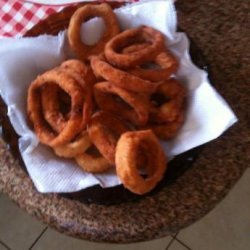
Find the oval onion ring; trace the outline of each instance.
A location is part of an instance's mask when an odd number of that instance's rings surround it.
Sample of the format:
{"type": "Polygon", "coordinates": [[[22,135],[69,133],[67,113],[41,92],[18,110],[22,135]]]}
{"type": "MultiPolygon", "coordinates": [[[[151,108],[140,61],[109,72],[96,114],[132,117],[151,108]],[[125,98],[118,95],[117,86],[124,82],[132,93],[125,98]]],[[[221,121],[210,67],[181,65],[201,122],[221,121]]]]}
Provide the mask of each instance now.
{"type": "Polygon", "coordinates": [[[151,64],[157,66],[157,68],[144,68],[141,66],[131,69],[127,71],[134,75],[138,77],[155,82],[157,82],[169,79],[169,77],[177,71],[178,67],[178,62],[168,51],[164,51],[157,55],[150,63],[151,64]]]}
{"type": "Polygon", "coordinates": [[[64,61],[61,65],[61,67],[66,69],[70,69],[75,72],[79,74],[83,79],[85,83],[88,87],[92,87],[92,86],[96,81],[95,75],[94,75],[93,71],[90,66],[83,62],[79,60],[75,59],[69,59],[71,60],[64,61]]]}
{"type": "Polygon", "coordinates": [[[89,55],[93,55],[98,54],[102,52],[104,48],[106,43],[114,36],[118,34],[120,30],[116,16],[112,9],[109,5],[104,3],[99,5],[87,5],[80,8],[76,10],[70,20],[68,31],[68,37],[70,45],[77,57],[84,61],[88,58],[89,55]],[[94,17],[102,17],[105,23],[106,29],[102,37],[96,44],[92,45],[85,45],[81,39],[81,24],[90,18],[94,17]]]}
{"type": "Polygon", "coordinates": [[[61,71],[57,69],[49,71],[39,76],[33,81],[29,87],[28,91],[27,104],[28,116],[40,141],[44,144],[51,146],[56,146],[61,145],[70,141],[81,131],[82,117],[83,98],[82,97],[82,89],[79,85],[76,80],[61,71]],[[66,92],[71,98],[71,106],[70,117],[66,124],[64,128],[59,134],[55,134],[48,126],[43,116],[42,112],[41,101],[40,88],[46,84],[52,84],[50,83],[56,84],[66,92]]]}
{"type": "MultiPolygon", "coordinates": [[[[74,78],[82,88],[82,94],[84,102],[83,103],[83,112],[81,128],[84,129],[91,116],[93,109],[92,92],[92,88],[93,82],[88,84],[88,77],[89,72],[85,64],[78,60],[67,60],[57,69],[61,69],[66,74],[74,78]]],[[[60,133],[65,126],[67,121],[63,116],[61,112],[60,107],[58,92],[59,89],[57,85],[51,84],[42,89],[41,96],[43,113],[46,121],[52,128],[56,132],[60,133]]]]}
{"type": "Polygon", "coordinates": [[[122,135],[117,143],[115,160],[116,164],[116,168],[117,174],[124,186],[131,191],[137,194],[143,194],[151,191],[162,178],[166,169],[167,160],[163,150],[158,140],[151,130],[147,130],[143,131],[139,131],[127,132],[122,135]],[[146,161],[141,161],[147,163],[145,167],[147,171],[147,176],[145,179],[140,173],[140,164],[141,162],[140,156],[142,154],[146,157],[146,161]]]}
{"type": "Polygon", "coordinates": [[[96,150],[96,148],[92,145],[89,149],[90,152],[86,152],[79,155],[75,157],[75,159],[77,163],[84,171],[92,173],[100,173],[104,172],[113,167],[102,155],[97,154],[90,149],[92,149],[96,150]]]}
{"type": "Polygon", "coordinates": [[[150,27],[146,26],[141,26],[141,27],[129,29],[124,31],[113,38],[106,44],[104,52],[107,59],[111,64],[120,68],[129,68],[151,61],[158,53],[164,49],[164,45],[165,39],[164,35],[159,31],[150,27]],[[146,47],[131,53],[125,54],[122,53],[122,49],[135,43],[146,43],[147,45],[146,47]]]}
{"type": "Polygon", "coordinates": [[[186,91],[184,87],[180,82],[173,78],[171,80],[165,81],[160,84],[155,92],[151,97],[151,104],[149,112],[149,122],[158,123],[158,124],[167,122],[171,122],[175,120],[178,116],[183,108],[184,101],[186,96],[186,91]],[[160,103],[158,103],[157,97],[160,97],[160,103]]]}
{"type": "Polygon", "coordinates": [[[86,130],[82,132],[81,133],[77,138],[73,140],[73,141],[63,145],[55,147],[53,149],[56,155],[61,156],[59,157],[71,158],[75,157],[85,152],[92,144],[87,131],[86,130]]]}
{"type": "Polygon", "coordinates": [[[91,139],[93,143],[103,156],[103,157],[107,159],[110,164],[114,164],[115,162],[115,150],[117,142],[121,135],[125,132],[129,130],[129,127],[115,116],[107,112],[102,111],[96,112],[93,117],[92,117],[89,124],[88,125],[88,132],[91,139]]]}
{"type": "Polygon", "coordinates": [[[152,130],[158,138],[165,140],[167,140],[171,139],[176,136],[182,126],[184,122],[184,113],[182,109],[180,113],[175,120],[171,122],[168,122],[160,124],[149,123],[143,128],[146,129],[152,129],[152,130]]]}
{"type": "Polygon", "coordinates": [[[101,82],[94,85],[94,96],[97,104],[100,109],[106,111],[110,112],[116,115],[117,114],[122,118],[130,122],[135,125],[141,125],[139,126],[145,125],[148,120],[149,101],[147,96],[142,95],[132,92],[126,90],[118,87],[109,82],[101,82]],[[117,100],[119,96],[120,100],[117,100]]]}
{"type": "MultiPolygon", "coordinates": [[[[154,59],[149,62],[145,62],[141,65],[134,68],[128,69],[127,71],[134,75],[135,75],[143,79],[155,82],[166,80],[174,73],[177,71],[179,65],[177,59],[166,49],[163,50],[165,51],[160,52],[154,59]],[[146,68],[142,66],[144,65],[147,66],[146,68]]],[[[145,43],[141,43],[139,44],[134,44],[130,46],[123,49],[122,52],[126,54],[132,53],[137,51],[146,47],[148,45],[145,43]]]]}
{"type": "Polygon", "coordinates": [[[158,85],[158,83],[154,83],[150,81],[144,80],[138,77],[114,67],[107,62],[105,60],[103,57],[92,56],[90,60],[91,60],[91,65],[96,75],[101,77],[110,82],[111,82],[119,87],[135,92],[149,93],[153,93],[156,89],[158,85]]]}
{"type": "Polygon", "coordinates": [[[53,84],[48,84],[43,88],[41,90],[41,100],[42,110],[44,118],[46,121],[51,127],[55,132],[59,133],[63,130],[66,125],[66,120],[60,110],[59,95],[59,88],[57,85],[53,84]]]}

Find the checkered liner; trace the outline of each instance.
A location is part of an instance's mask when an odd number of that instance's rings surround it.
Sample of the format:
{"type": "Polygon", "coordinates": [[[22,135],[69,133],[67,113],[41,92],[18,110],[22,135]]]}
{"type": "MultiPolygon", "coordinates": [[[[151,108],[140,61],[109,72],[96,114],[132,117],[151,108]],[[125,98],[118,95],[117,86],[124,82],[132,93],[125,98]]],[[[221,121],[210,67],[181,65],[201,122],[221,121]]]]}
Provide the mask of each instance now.
{"type": "Polygon", "coordinates": [[[0,0],[0,36],[5,36],[9,37],[12,36],[21,36],[28,30],[36,24],[42,19],[44,19],[51,14],[58,11],[62,10],[65,6],[49,6],[30,3],[20,1],[4,0],[0,0]]]}
{"type": "MultiPolygon", "coordinates": [[[[0,0],[0,37],[4,36],[6,37],[10,37],[14,36],[18,37],[22,36],[31,28],[41,20],[45,19],[47,17],[52,13],[61,11],[65,6],[60,6],[56,5],[56,6],[36,4],[23,1],[5,0],[0,0]]],[[[104,2],[109,0],[100,0],[97,2],[104,2]]],[[[135,2],[140,0],[130,0],[130,2],[135,2]]]]}

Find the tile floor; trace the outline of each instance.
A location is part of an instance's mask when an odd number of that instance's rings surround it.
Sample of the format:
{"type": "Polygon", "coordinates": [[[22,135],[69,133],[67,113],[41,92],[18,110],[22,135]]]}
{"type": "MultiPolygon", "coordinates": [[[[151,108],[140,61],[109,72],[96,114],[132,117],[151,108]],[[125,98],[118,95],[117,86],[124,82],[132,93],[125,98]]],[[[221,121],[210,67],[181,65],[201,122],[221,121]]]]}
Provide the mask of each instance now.
{"type": "Polygon", "coordinates": [[[228,195],[218,206],[202,219],[189,227],[179,232],[177,235],[147,242],[123,245],[115,244],[104,244],[96,243],[80,240],[65,236],[51,229],[32,218],[14,204],[4,195],[0,193],[0,250],[5,250],[9,249],[16,250],[26,250],[30,249],[35,250],[76,250],[80,249],[89,250],[149,250],[153,249],[158,250],[185,250],[189,249],[196,250],[250,250],[250,167],[228,195]]]}

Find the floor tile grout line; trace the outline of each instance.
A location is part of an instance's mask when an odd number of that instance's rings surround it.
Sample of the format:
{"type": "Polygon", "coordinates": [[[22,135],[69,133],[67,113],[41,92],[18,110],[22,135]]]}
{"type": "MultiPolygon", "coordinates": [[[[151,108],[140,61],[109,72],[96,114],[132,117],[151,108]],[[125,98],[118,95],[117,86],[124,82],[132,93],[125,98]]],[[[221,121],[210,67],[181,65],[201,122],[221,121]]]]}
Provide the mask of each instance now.
{"type": "Polygon", "coordinates": [[[43,230],[35,240],[30,247],[29,250],[33,250],[32,249],[42,236],[46,231],[48,228],[49,227],[45,227],[43,230]]]}
{"type": "Polygon", "coordinates": [[[164,250],[168,250],[170,246],[171,246],[175,239],[173,236],[171,236],[172,238],[166,247],[166,249],[164,250]]]}
{"type": "Polygon", "coordinates": [[[189,250],[193,250],[191,248],[186,245],[186,244],[176,237],[175,236],[175,240],[178,241],[178,242],[189,250]]]}
{"type": "Polygon", "coordinates": [[[0,240],[0,245],[2,245],[6,248],[8,249],[6,250],[11,250],[11,248],[3,242],[0,240]]]}
{"type": "Polygon", "coordinates": [[[179,233],[178,231],[177,233],[176,233],[173,235],[171,236],[175,239],[179,233]]]}

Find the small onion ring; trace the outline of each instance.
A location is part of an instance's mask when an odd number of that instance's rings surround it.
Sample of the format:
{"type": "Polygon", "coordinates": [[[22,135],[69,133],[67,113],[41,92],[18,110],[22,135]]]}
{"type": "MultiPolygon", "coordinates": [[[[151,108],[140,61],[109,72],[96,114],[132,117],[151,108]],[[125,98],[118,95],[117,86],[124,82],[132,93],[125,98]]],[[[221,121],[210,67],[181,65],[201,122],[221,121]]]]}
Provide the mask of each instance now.
{"type": "MultiPolygon", "coordinates": [[[[91,116],[93,111],[92,90],[92,86],[93,82],[90,83],[90,85],[86,84],[87,78],[88,70],[85,64],[78,60],[68,60],[63,63],[58,69],[60,69],[66,74],[74,78],[82,88],[82,92],[84,100],[82,122],[81,128],[84,129],[91,116]]],[[[51,85],[41,90],[42,99],[42,107],[44,116],[47,123],[51,126],[53,130],[59,133],[66,126],[67,120],[63,116],[59,108],[58,86],[54,85],[55,86],[51,85]]]]}
{"type": "Polygon", "coordinates": [[[63,145],[55,147],[53,149],[56,155],[67,158],[73,158],[85,152],[92,144],[87,131],[85,129],[84,131],[80,133],[80,135],[73,140],[73,141],[63,145]]]}
{"type": "Polygon", "coordinates": [[[84,171],[92,173],[102,173],[108,170],[113,167],[103,156],[97,156],[92,154],[85,151],[85,153],[83,153],[75,157],[75,159],[77,163],[84,171]]]}
{"type": "Polygon", "coordinates": [[[120,88],[109,82],[101,82],[94,85],[94,94],[97,105],[102,110],[110,112],[114,114],[118,114],[122,118],[130,122],[135,125],[139,125],[140,126],[145,125],[148,120],[149,101],[147,96],[142,95],[120,88]],[[121,98],[124,102],[116,100],[116,96],[121,98]]]}
{"type": "Polygon", "coordinates": [[[93,117],[92,117],[89,124],[88,125],[88,132],[91,140],[96,147],[103,156],[110,164],[114,164],[115,162],[115,150],[117,142],[121,135],[129,130],[129,127],[115,116],[107,112],[102,111],[96,112],[93,117]]]}
{"type": "Polygon", "coordinates": [[[135,92],[149,93],[153,93],[156,89],[158,85],[158,83],[154,83],[140,78],[130,74],[125,71],[123,71],[114,67],[108,63],[107,63],[103,57],[92,56],[90,60],[91,60],[91,65],[94,72],[97,76],[101,76],[101,77],[110,82],[111,82],[119,87],[135,92]]]}
{"type": "Polygon", "coordinates": [[[46,121],[51,127],[55,132],[59,133],[63,130],[66,125],[67,122],[60,110],[60,104],[58,100],[59,98],[59,89],[57,85],[53,84],[46,84],[48,85],[41,89],[41,102],[43,113],[44,118],[46,121]]]}
{"type": "Polygon", "coordinates": [[[29,87],[28,91],[27,106],[28,116],[41,143],[51,146],[51,147],[61,145],[67,143],[73,139],[81,130],[82,118],[82,108],[83,106],[82,89],[79,85],[76,80],[61,71],[62,70],[57,69],[46,72],[38,77],[33,81],[29,87]],[[71,98],[71,106],[70,117],[65,127],[59,134],[55,134],[48,126],[48,125],[44,119],[42,112],[41,101],[40,88],[46,84],[50,84],[51,83],[56,84],[66,92],[71,98]]]}
{"type": "MultiPolygon", "coordinates": [[[[148,80],[155,82],[166,80],[174,73],[177,71],[179,63],[178,63],[177,59],[173,56],[169,50],[165,49],[161,52],[149,63],[153,65],[159,66],[159,68],[143,68],[142,66],[138,66],[134,68],[126,70],[132,74],[137,76],[143,79],[148,80]]],[[[135,52],[144,48],[148,45],[144,43],[139,43],[141,44],[134,44],[130,46],[123,49],[122,52],[123,53],[127,54],[135,52]]]]}
{"type": "Polygon", "coordinates": [[[162,123],[169,122],[173,122],[179,115],[181,111],[182,110],[186,95],[186,91],[183,85],[178,81],[176,79],[172,78],[172,79],[165,81],[160,84],[155,92],[151,97],[151,105],[149,111],[149,121],[155,123],[161,124],[162,123]],[[155,96],[162,96],[164,100],[159,106],[157,103],[157,98],[156,101],[156,105],[153,100],[154,95],[155,96]]]}
{"type": "Polygon", "coordinates": [[[179,131],[182,126],[184,122],[184,113],[183,109],[175,120],[171,122],[168,122],[160,124],[149,123],[142,129],[152,129],[152,130],[159,139],[168,140],[169,140],[175,137],[179,131]]]}
{"type": "Polygon", "coordinates": [[[102,52],[106,44],[109,40],[120,32],[120,30],[116,16],[111,8],[108,4],[104,3],[99,5],[87,5],[80,8],[76,10],[70,20],[68,31],[68,37],[70,45],[77,57],[84,61],[91,55],[98,54],[102,52]],[[106,25],[106,29],[102,37],[96,44],[92,45],[85,45],[81,39],[81,27],[82,23],[88,19],[94,17],[102,17],[106,25]]]}
{"type": "Polygon", "coordinates": [[[143,131],[136,131],[124,133],[120,138],[117,144],[115,161],[116,163],[116,171],[118,176],[125,187],[134,193],[141,195],[148,192],[152,190],[156,185],[163,177],[166,167],[167,160],[163,150],[158,140],[151,130],[145,130],[143,131]],[[146,162],[147,177],[143,178],[139,173],[139,169],[141,161],[140,156],[141,154],[145,155],[147,159],[146,162]]]}
{"type": "Polygon", "coordinates": [[[130,68],[150,61],[154,59],[157,54],[164,49],[165,45],[165,38],[163,34],[159,31],[155,29],[148,26],[141,26],[141,27],[129,29],[124,31],[113,38],[106,44],[104,52],[107,59],[109,63],[120,68],[130,68]],[[125,54],[118,52],[123,50],[122,49],[135,43],[142,43],[144,42],[148,44],[146,47],[132,53],[125,54]]]}
{"type": "Polygon", "coordinates": [[[138,67],[131,69],[127,70],[132,74],[143,79],[149,80],[153,82],[157,82],[169,79],[169,77],[177,71],[178,67],[178,62],[168,51],[164,51],[164,52],[159,53],[152,62],[153,66],[154,65],[160,66],[160,68],[146,68],[138,67]]]}
{"type": "Polygon", "coordinates": [[[92,87],[93,85],[96,81],[95,75],[94,75],[93,71],[90,66],[83,62],[79,60],[75,59],[71,59],[62,63],[61,66],[62,68],[69,69],[77,73],[82,77],[84,81],[86,86],[92,87]]]}

